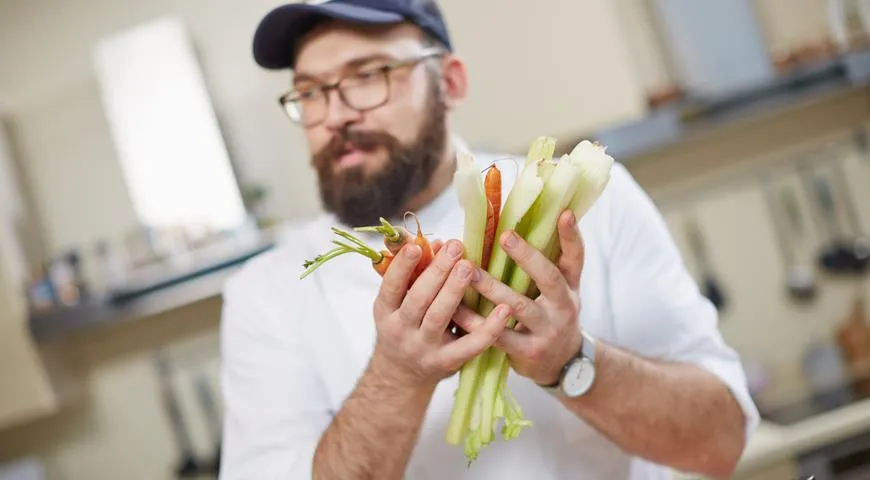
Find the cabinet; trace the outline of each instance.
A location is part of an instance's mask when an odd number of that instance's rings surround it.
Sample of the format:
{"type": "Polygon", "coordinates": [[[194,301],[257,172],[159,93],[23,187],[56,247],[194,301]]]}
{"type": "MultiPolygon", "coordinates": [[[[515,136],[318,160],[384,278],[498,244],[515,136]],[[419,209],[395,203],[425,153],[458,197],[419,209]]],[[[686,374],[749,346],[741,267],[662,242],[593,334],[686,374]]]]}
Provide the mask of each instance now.
{"type": "Polygon", "coordinates": [[[808,54],[815,53],[822,54],[825,52],[812,52],[813,49],[824,48],[826,42],[830,37],[830,32],[828,18],[827,1],[817,0],[756,0],[756,9],[764,29],[766,39],[771,55],[776,59],[780,59],[791,54],[800,53],[808,54]]]}
{"type": "Polygon", "coordinates": [[[47,370],[40,355],[29,334],[27,327],[26,304],[21,284],[22,272],[20,265],[21,252],[16,243],[13,218],[23,210],[21,199],[14,187],[15,183],[11,175],[11,163],[5,143],[0,139],[0,186],[6,186],[0,194],[0,429],[52,413],[57,409],[57,398],[47,370]]]}
{"type": "Polygon", "coordinates": [[[470,80],[468,101],[457,109],[455,128],[473,147],[524,152],[529,142],[537,135],[548,135],[573,140],[608,126],[641,118],[646,114],[646,95],[643,84],[635,70],[628,43],[619,20],[618,5],[610,0],[585,0],[581,2],[567,2],[559,0],[538,0],[531,3],[520,0],[504,0],[495,9],[490,2],[470,2],[466,0],[444,0],[439,3],[447,20],[457,54],[466,61],[470,80]]]}

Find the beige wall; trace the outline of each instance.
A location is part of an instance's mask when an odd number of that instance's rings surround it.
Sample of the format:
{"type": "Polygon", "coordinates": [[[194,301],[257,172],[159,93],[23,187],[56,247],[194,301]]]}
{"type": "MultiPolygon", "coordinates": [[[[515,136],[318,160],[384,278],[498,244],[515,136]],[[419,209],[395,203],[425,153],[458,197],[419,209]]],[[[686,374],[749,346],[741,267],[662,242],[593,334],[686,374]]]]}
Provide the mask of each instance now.
{"type": "MultiPolygon", "coordinates": [[[[318,201],[306,149],[299,132],[279,110],[275,99],[288,88],[288,73],[265,72],[255,65],[250,54],[252,32],[266,10],[283,2],[268,0],[247,1],[159,0],[146,2],[11,0],[0,5],[0,96],[12,113],[20,159],[49,251],[123,232],[136,224],[135,216],[117,164],[89,58],[91,45],[102,36],[162,14],[179,14],[188,25],[201,57],[202,67],[237,170],[243,182],[262,182],[271,190],[270,212],[280,219],[290,219],[318,211],[318,201]]],[[[548,7],[530,10],[524,1],[503,2],[497,16],[484,3],[450,0],[441,2],[460,54],[467,60],[472,81],[469,101],[458,112],[455,126],[471,145],[492,149],[524,150],[531,138],[540,134],[563,135],[593,130],[601,125],[638,118],[646,110],[642,81],[638,80],[612,4],[602,0],[572,3],[547,0],[548,7]],[[516,34],[545,23],[526,41],[516,34]],[[590,68],[607,71],[607,75],[590,75],[590,68]],[[579,19],[596,18],[577,29],[579,19]]]]}
{"type": "MultiPolygon", "coordinates": [[[[771,169],[778,181],[797,187],[807,235],[794,241],[798,261],[813,266],[820,247],[828,239],[818,228],[809,203],[813,197],[801,189],[793,168],[794,162],[827,141],[849,146],[853,127],[865,126],[870,116],[867,89],[828,96],[825,101],[810,103],[794,108],[786,115],[772,118],[762,117],[723,129],[703,132],[681,145],[645,155],[629,165],[630,170],[649,191],[663,212],[690,268],[697,273],[697,265],[688,248],[683,221],[693,214],[699,221],[715,271],[731,300],[728,310],[723,313],[720,325],[726,337],[750,362],[763,364],[778,378],[783,389],[792,390],[803,386],[800,372],[802,356],[810,341],[832,341],[833,329],[848,314],[853,293],[857,287],[870,293],[866,280],[855,281],[818,275],[819,297],[813,304],[801,307],[789,301],[785,295],[786,268],[759,182],[759,173],[771,169]]],[[[857,210],[861,232],[870,233],[870,159],[854,147],[845,165],[848,182],[857,210]]]]}

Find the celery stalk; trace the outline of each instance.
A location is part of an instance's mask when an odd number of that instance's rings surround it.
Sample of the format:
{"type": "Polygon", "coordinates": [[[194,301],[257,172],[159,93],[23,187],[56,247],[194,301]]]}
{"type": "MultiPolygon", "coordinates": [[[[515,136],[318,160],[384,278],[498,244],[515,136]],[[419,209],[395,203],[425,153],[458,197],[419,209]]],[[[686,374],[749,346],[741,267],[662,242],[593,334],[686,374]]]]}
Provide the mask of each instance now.
{"type": "MultiPolygon", "coordinates": [[[[484,186],[483,177],[472,155],[466,152],[458,152],[457,157],[457,169],[454,176],[454,184],[460,204],[463,208],[465,215],[463,235],[463,243],[465,247],[465,255],[467,259],[479,267],[482,261],[484,240],[487,217],[487,203],[484,186]]],[[[470,287],[465,293],[465,302],[468,307],[474,309],[478,305],[479,293],[470,287]]]]}
{"type": "MultiPolygon", "coordinates": [[[[578,196],[578,190],[586,184],[596,186],[606,184],[599,179],[609,173],[609,165],[604,169],[601,162],[587,154],[587,149],[577,149],[576,158],[561,158],[530,211],[529,231],[520,233],[532,247],[546,253],[548,249],[553,249],[553,236],[558,237],[557,228],[558,218],[565,209],[572,207],[572,203],[578,196]],[[584,172],[590,177],[595,176],[600,178],[585,178],[584,172]]],[[[492,440],[495,417],[495,398],[507,358],[503,351],[492,352],[486,367],[480,393],[483,397],[483,411],[480,428],[482,441],[485,444],[492,440]]],[[[510,277],[509,286],[515,291],[525,293],[531,288],[531,277],[521,268],[515,267],[510,277]]],[[[585,195],[579,196],[578,204],[582,206],[597,198],[596,192],[592,191],[585,195]]],[[[515,326],[515,319],[509,319],[508,327],[515,326]]]]}
{"type": "MultiPolygon", "coordinates": [[[[501,212],[488,271],[497,279],[503,279],[509,264],[509,258],[497,241],[503,232],[514,228],[534,203],[544,186],[544,182],[538,175],[538,162],[526,163],[510,192],[501,212]]],[[[460,382],[456,395],[447,434],[447,441],[451,444],[458,444],[467,430],[472,403],[476,398],[480,384],[479,380],[489,363],[487,357],[497,352],[487,351],[465,364],[460,371],[460,382]]],[[[485,317],[495,308],[490,301],[480,302],[479,313],[485,317]]],[[[546,142],[540,141],[533,145],[528,158],[541,154],[541,150],[547,147],[546,142]],[[536,147],[539,151],[535,152],[536,147]]],[[[491,412],[493,405],[484,404],[482,410],[491,412]]],[[[485,193],[481,193],[483,201],[485,202],[485,193]]]]}
{"type": "Polygon", "coordinates": [[[587,141],[580,142],[570,153],[570,161],[580,169],[581,184],[577,190],[576,194],[571,203],[571,209],[578,220],[582,218],[600,196],[609,182],[611,170],[614,160],[610,155],[606,154],[606,147],[587,141]]]}
{"type": "MultiPolygon", "coordinates": [[[[513,230],[554,262],[561,253],[556,224],[564,209],[572,209],[578,221],[598,198],[609,180],[613,160],[600,145],[585,141],[578,144],[570,154],[553,161],[555,138],[539,137],[531,145],[524,165],[503,206],[488,269],[490,275],[507,284],[515,291],[531,296],[536,295],[538,289],[527,273],[516,266],[497,241],[505,231],[513,230]]],[[[506,441],[515,438],[531,422],[523,418],[522,409],[507,387],[509,364],[505,352],[492,347],[463,366],[447,436],[450,444],[464,443],[464,451],[470,463],[477,458],[482,448],[493,441],[496,422],[503,417],[502,436],[506,441]]],[[[466,163],[460,163],[455,179],[466,214],[465,238],[471,244],[471,255],[476,255],[477,241],[484,235],[486,202],[481,176],[466,163]]],[[[495,307],[488,299],[481,298],[470,305],[480,314],[486,317],[495,307]]],[[[516,324],[515,319],[510,319],[509,328],[516,324]]]]}

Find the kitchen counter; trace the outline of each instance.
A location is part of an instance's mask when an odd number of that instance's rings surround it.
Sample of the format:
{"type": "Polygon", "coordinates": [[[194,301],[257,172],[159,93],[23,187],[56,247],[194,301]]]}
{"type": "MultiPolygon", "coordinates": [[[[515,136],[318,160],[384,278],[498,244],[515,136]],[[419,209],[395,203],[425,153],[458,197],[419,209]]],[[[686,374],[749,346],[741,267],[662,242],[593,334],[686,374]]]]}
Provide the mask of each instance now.
{"type": "MultiPolygon", "coordinates": [[[[781,463],[794,462],[801,454],[870,430],[870,399],[865,399],[826,413],[821,413],[805,420],[788,425],[781,425],[766,421],[762,421],[746,448],[737,470],[736,475],[741,476],[781,463]]],[[[701,477],[685,474],[677,474],[675,480],[697,479],[701,477]]]]}
{"type": "Polygon", "coordinates": [[[268,238],[248,249],[222,258],[213,259],[187,271],[178,272],[164,279],[159,278],[148,284],[112,298],[92,298],[74,306],[62,307],[30,316],[29,323],[31,335],[37,343],[44,343],[105,328],[132,324],[202,302],[219,298],[225,281],[249,259],[273,247],[275,240],[268,238]]]}

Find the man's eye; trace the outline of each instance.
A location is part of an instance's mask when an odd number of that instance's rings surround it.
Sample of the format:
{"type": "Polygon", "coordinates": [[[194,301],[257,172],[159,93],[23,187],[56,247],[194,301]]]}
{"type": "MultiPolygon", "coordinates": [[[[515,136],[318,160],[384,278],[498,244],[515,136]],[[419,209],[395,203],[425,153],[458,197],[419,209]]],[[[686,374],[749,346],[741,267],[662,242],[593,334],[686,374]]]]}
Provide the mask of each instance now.
{"type": "Polygon", "coordinates": [[[319,89],[311,89],[307,90],[297,91],[297,98],[300,100],[307,100],[315,98],[319,95],[319,89]]]}

